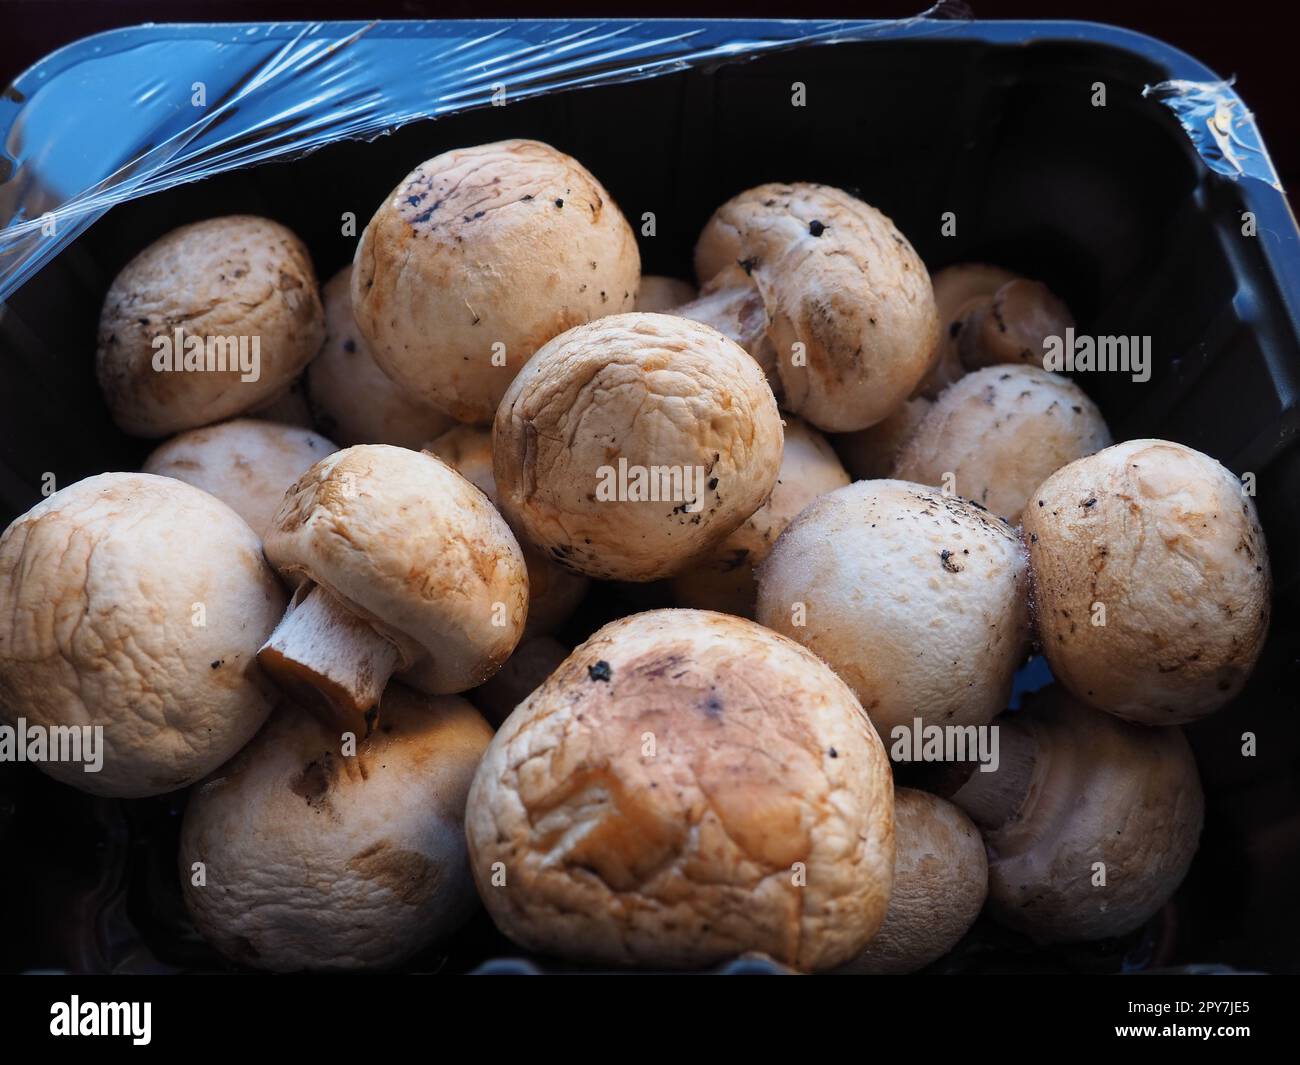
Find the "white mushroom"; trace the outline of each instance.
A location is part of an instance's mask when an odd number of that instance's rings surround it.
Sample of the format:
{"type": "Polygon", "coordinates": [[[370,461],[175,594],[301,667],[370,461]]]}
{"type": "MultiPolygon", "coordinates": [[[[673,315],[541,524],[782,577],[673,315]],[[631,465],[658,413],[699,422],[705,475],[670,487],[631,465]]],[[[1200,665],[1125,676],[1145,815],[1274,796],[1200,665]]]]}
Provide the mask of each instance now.
{"type": "Polygon", "coordinates": [[[1068,378],[1028,365],[1001,365],[972,372],[944,391],[901,449],[891,477],[943,488],[976,502],[1015,525],[1036,488],[1053,472],[1074,460],[1111,445],[1111,436],[1101,413],[1083,391],[1068,378]]]}
{"type": "Polygon", "coordinates": [[[939,324],[937,351],[929,371],[916,390],[916,395],[933,400],[946,388],[964,375],[967,369],[961,361],[960,344],[970,316],[989,302],[1000,287],[1017,279],[1017,275],[996,266],[980,263],[959,263],[943,268],[931,277],[939,324]]]}
{"type": "Polygon", "coordinates": [[[327,335],[319,353],[307,368],[306,379],[309,398],[322,428],[342,445],[380,443],[416,449],[456,424],[453,418],[412,394],[411,390],[397,384],[380,369],[355,323],[352,311],[351,280],[352,264],[341,269],[323,288],[327,335]]]}
{"type": "Polygon", "coordinates": [[[175,479],[135,473],[110,473],[82,480],[56,493],[16,520],[0,539],[0,721],[45,729],[102,728],[102,766],[86,773],[84,762],[44,761],[39,766],[56,779],[98,795],[135,797],[159,794],[189,785],[230,757],[252,737],[270,710],[273,690],[256,666],[255,653],[284,610],[285,593],[263,559],[258,537],[232,509],[208,494],[175,479]]]}
{"type": "Polygon", "coordinates": [[[897,726],[911,727],[917,718],[930,725],[989,723],[1006,706],[1015,669],[1025,657],[1029,636],[1027,568],[1023,547],[1012,528],[969,502],[900,480],[860,481],[819,497],[790,524],[759,571],[758,621],[802,643],[826,661],[852,688],[883,737],[897,726]]]}
{"type": "Polygon", "coordinates": [[[632,310],[639,280],[639,257],[634,234],[608,192],[577,161],[547,145],[530,140],[509,140],[446,152],[421,164],[398,185],[366,227],[356,253],[352,287],[355,320],[380,368],[411,394],[466,422],[489,422],[515,373],[543,344],[566,330],[603,315],[632,310]]]}
{"type": "Polygon", "coordinates": [[[117,426],[136,436],[159,437],[229,418],[282,397],[320,346],[324,331],[323,312],[310,256],[296,236],[281,224],[253,216],[228,216],[179,227],[149,246],[125,266],[109,288],[100,317],[96,363],[99,382],[117,426]]]}
{"type": "Polygon", "coordinates": [[[1077,698],[1091,706],[1146,725],[1164,725],[1190,721],[1214,712],[1240,692],[1261,653],[1268,627],[1271,587],[1268,555],[1252,499],[1234,475],[1210,457],[1179,444],[1157,440],[1134,440],[1108,448],[1058,470],[1036,492],[1023,518],[1033,580],[1038,635],[1054,675],[1077,698]]]}
{"type": "Polygon", "coordinates": [[[497,727],[568,657],[569,649],[548,635],[523,640],[499,671],[471,693],[470,698],[492,724],[497,727]]]}
{"type": "Polygon", "coordinates": [[[805,971],[831,967],[856,956],[884,920],[894,860],[892,782],[886,753],[853,695],[815,655],[752,622],[706,611],[662,610],[621,619],[599,630],[511,714],[488,748],[471,788],[466,823],[473,873],[488,911],[503,932],[527,948],[604,964],[699,968],[754,949],[805,971]]]}
{"type": "Polygon", "coordinates": [[[335,713],[344,724],[360,732],[392,673],[405,669],[410,684],[433,695],[464,691],[484,681],[510,654],[523,632],[528,592],[524,559],[512,532],[483,493],[432,455],[384,445],[360,445],[335,453],[312,467],[289,491],[265,538],[265,557],[297,588],[288,612],[258,654],[259,661],[283,688],[335,713]]]}
{"type": "Polygon", "coordinates": [[[567,567],[594,577],[646,581],[677,573],[729,535],[765,501],[776,483],[782,447],[782,427],[776,404],[759,368],[745,352],[711,328],[674,316],[634,313],[606,317],[567,332],[544,346],[520,373],[502,401],[494,427],[495,476],[503,512],[528,538],[567,567]]]}
{"type": "Polygon", "coordinates": [[[282,705],[253,743],[194,791],[187,806],[180,839],[179,868],[185,903],[202,935],[236,963],[273,971],[342,970],[393,967],[455,931],[477,908],[462,825],[468,788],[492,731],[479,714],[461,697],[426,697],[394,683],[384,693],[381,726],[351,749],[316,717],[290,703],[282,705]]]}
{"type": "Polygon", "coordinates": [[[142,465],[143,472],[176,478],[212,494],[237,512],[260,537],[264,535],[288,488],[315,462],[336,450],[334,443],[311,431],[267,421],[237,419],[179,434],[155,449],[142,465]]]}

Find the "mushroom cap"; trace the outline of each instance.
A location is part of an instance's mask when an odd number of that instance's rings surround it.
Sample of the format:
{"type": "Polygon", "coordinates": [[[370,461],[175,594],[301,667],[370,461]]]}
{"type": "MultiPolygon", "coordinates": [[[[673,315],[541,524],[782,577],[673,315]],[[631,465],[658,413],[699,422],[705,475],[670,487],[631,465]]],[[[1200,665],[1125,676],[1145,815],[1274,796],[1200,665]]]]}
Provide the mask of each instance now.
{"type": "Polygon", "coordinates": [[[931,277],[939,324],[938,351],[929,371],[916,390],[916,394],[933,400],[947,387],[962,377],[967,371],[960,358],[960,342],[969,315],[986,300],[990,300],[1001,286],[1017,279],[1017,275],[999,267],[982,263],[959,263],[943,268],[931,277]]]}
{"type": "Polygon", "coordinates": [[[288,488],[315,462],[336,450],[334,443],[310,430],[254,419],[237,419],[181,433],[154,449],[143,465],[143,472],[178,479],[210,493],[235,510],[260,537],[265,534],[288,488]]]}
{"type": "Polygon", "coordinates": [[[310,430],[315,428],[315,419],[306,395],[305,374],[292,382],[287,390],[275,398],[248,410],[246,415],[251,418],[310,430]]]}
{"type": "Polygon", "coordinates": [[[928,792],[897,787],[894,794],[896,855],[892,891],[884,924],[863,952],[840,970],[847,973],[906,973],[921,969],[949,953],[977,920],[988,894],[989,869],[983,836],[968,816],[957,806],[928,792]]]}
{"type": "Polygon", "coordinates": [[[696,288],[688,282],[673,278],[656,275],[642,275],[633,310],[648,312],[667,312],[696,298],[697,294],[696,288]]]}
{"type": "Polygon", "coordinates": [[[383,693],[382,726],[356,743],[355,755],[343,755],[339,736],[295,704],[283,703],[253,742],[193,792],[186,810],[180,840],[179,867],[185,903],[201,934],[234,962],[275,971],[359,969],[394,966],[457,929],[477,908],[463,829],[465,801],[475,768],[493,733],[469,702],[454,696],[428,697],[391,683],[383,693]],[[205,866],[206,885],[194,885],[194,862],[205,866]]]}
{"type": "Polygon", "coordinates": [[[917,395],[909,400],[886,419],[867,429],[851,433],[835,434],[830,438],[832,445],[846,468],[854,480],[887,478],[891,476],[897,458],[903,448],[931,408],[931,400],[917,395]]]}
{"type": "Polygon", "coordinates": [[[718,209],[702,231],[695,252],[696,273],[702,285],[730,264],[742,263],[762,295],[768,318],[768,335],[776,351],[785,406],[825,431],[854,431],[882,421],[910,396],[929,368],[938,338],[938,320],[927,270],[915,251],[884,214],[841,190],[818,184],[765,184],[738,195],[718,209]],[[803,345],[797,363],[795,344],[803,345]]]}
{"type": "Polygon", "coordinates": [[[255,664],[256,652],[284,612],[286,595],[262,556],[259,538],[233,510],[209,494],[175,479],[144,474],[109,473],[82,480],[56,493],[16,520],[0,539],[0,719],[12,727],[20,717],[30,726],[103,726],[101,771],[85,772],[81,764],[42,761],[40,768],[56,779],[97,795],[135,797],[159,794],[189,785],[228,759],[254,735],[272,707],[272,688],[255,664]]]}
{"type": "MultiPolygon", "coordinates": [[[[324,335],[324,317],[310,256],[301,241],[286,227],[261,217],[238,215],[211,219],[177,228],[143,250],[122,269],[109,288],[100,317],[96,361],[98,378],[115,423],[125,432],[142,437],[161,437],[228,418],[281,397],[319,348],[324,335]],[[214,358],[227,361],[229,370],[155,370],[156,339],[174,340],[177,329],[187,337],[237,339],[258,344],[257,380],[242,381],[235,348],[213,349],[214,358]]],[[[184,359],[183,351],[174,352],[178,363],[184,359]]]]}
{"type": "Polygon", "coordinates": [[[380,370],[352,315],[351,278],[353,267],[350,263],[336,274],[323,288],[326,329],[325,343],[307,369],[306,380],[311,403],[321,424],[340,444],[381,443],[414,449],[455,425],[455,420],[430,404],[419,400],[380,370]]]}
{"type": "Polygon", "coordinates": [[[1065,377],[1028,365],[1001,365],[972,372],[944,391],[902,448],[892,472],[894,478],[940,487],[948,473],[954,477],[953,491],[1015,524],[1019,523],[1023,509],[1037,487],[1058,468],[1112,444],[1110,433],[1099,410],[1079,387],[1065,377]]]}
{"type": "Polygon", "coordinates": [[[265,538],[265,555],[282,574],[296,582],[308,579],[327,589],[406,653],[412,642],[426,654],[413,663],[406,679],[415,686],[434,695],[462,691],[481,683],[509,656],[523,631],[528,591],[524,559],[512,532],[483,493],[434,456],[387,445],[359,445],[331,454],[311,468],[289,490],[265,538]]]}
{"type": "Polygon", "coordinates": [[[755,949],[803,970],[831,967],[855,955],[880,926],[887,905],[894,858],[891,773],[885,752],[849,689],[809,651],[751,622],[710,612],[669,609],[626,617],[601,628],[511,714],[487,750],[471,789],[466,821],[472,867],[481,896],[499,929],[526,948],[608,964],[698,968],[755,949]]]}
{"type": "Polygon", "coordinates": [[[471,693],[471,699],[493,726],[498,726],[568,657],[569,649],[548,635],[524,639],[499,671],[471,693]]]}
{"type": "MultiPolygon", "coordinates": [[[[590,582],[585,576],[569,571],[555,562],[516,531],[528,572],[529,602],[524,638],[550,633],[569,618],[587,593],[590,582]]],[[[461,425],[447,431],[424,448],[446,463],[481,490],[497,506],[498,502],[493,466],[491,430],[477,426],[461,425]]]]}
{"type": "Polygon", "coordinates": [[[989,855],[989,911],[995,919],[1042,942],[1087,941],[1125,934],[1140,926],[1163,906],[1184,878],[1196,851],[1203,820],[1204,800],[1192,752],[1180,728],[1148,729],[1088,709],[1055,686],[1035,695],[1025,709],[1000,726],[1026,728],[1040,752],[1024,806],[1002,827],[984,831],[989,855]],[[1105,886],[1095,884],[1098,863],[1104,863],[1105,886]]]}
{"type": "Polygon", "coordinates": [[[600,316],[633,309],[641,267],[634,233],[606,190],[574,159],[545,144],[529,140],[509,140],[446,152],[421,164],[404,179],[371,219],[357,248],[352,286],[355,321],[381,368],[404,389],[465,422],[488,422],[514,375],[540,346],[566,330],[600,316]]]}
{"type": "Polygon", "coordinates": [[[1006,707],[1014,671],[1023,659],[1028,641],[1027,566],[1023,547],[1011,526],[968,502],[903,480],[860,481],[819,497],[789,525],[759,570],[758,621],[812,649],[850,685],[883,737],[896,726],[912,726],[915,717],[927,724],[984,724],[1006,707]]]}
{"type": "Polygon", "coordinates": [[[503,511],[528,538],[568,568],[599,578],[647,581],[674,574],[725,538],[762,504],[775,485],[782,453],[782,427],[777,405],[758,365],[738,346],[708,326],[675,316],[634,313],[606,317],[565,333],[542,348],[515,379],[502,402],[494,427],[495,475],[503,511]],[[655,470],[676,471],[676,491],[655,491],[668,499],[633,498],[638,469],[659,489],[655,470]],[[625,486],[616,482],[623,461],[628,472],[625,486]],[[628,498],[607,498],[609,489],[628,498]]]}
{"type": "Polygon", "coordinates": [[[1267,550],[1253,502],[1235,476],[1212,458],[1178,443],[1143,438],[1116,445],[1057,470],[1035,493],[1023,517],[1032,573],[1038,635],[1055,677],[1089,706],[1147,725],[1168,725],[1193,720],[1219,709],[1242,689],[1260,654],[1268,628],[1271,582],[1267,550]]]}
{"type": "Polygon", "coordinates": [[[711,609],[753,618],[757,591],[753,568],[767,557],[781,532],[810,503],[820,495],[849,484],[851,480],[824,436],[793,416],[786,416],[784,423],[784,446],[777,481],[770,498],[702,561],[674,578],[674,594],[677,605],[700,609],[711,609]]]}
{"type": "Polygon", "coordinates": [[[1067,329],[1073,327],[1074,321],[1067,306],[1042,282],[1019,278],[1005,284],[989,299],[978,301],[967,318],[967,324],[958,339],[960,358],[967,369],[1007,363],[1022,363],[1042,367],[1047,353],[1045,341],[1049,336],[1063,337],[1067,329]]]}

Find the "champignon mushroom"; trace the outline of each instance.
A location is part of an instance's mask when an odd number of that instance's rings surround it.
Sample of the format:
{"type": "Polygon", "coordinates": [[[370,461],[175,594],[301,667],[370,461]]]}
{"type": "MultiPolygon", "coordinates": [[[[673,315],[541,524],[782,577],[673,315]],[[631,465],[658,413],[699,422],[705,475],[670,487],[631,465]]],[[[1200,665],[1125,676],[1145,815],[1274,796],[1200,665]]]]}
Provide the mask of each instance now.
{"type": "MultiPolygon", "coordinates": [[[[864,429],[886,418],[912,393],[930,366],[939,330],[931,285],[923,262],[886,216],[844,191],[819,184],[766,184],[740,194],[719,208],[704,228],[695,250],[696,274],[702,285],[721,303],[730,296],[743,306],[757,289],[765,321],[763,335],[777,364],[784,406],[826,432],[864,429]],[[708,284],[726,269],[729,279],[723,289],[708,284]]],[[[751,347],[751,354],[762,363],[767,356],[751,347]]]]}
{"type": "Polygon", "coordinates": [[[1074,322],[1067,306],[1043,283],[1022,278],[1006,283],[990,298],[981,299],[968,304],[958,343],[960,358],[967,370],[1005,363],[1022,363],[1043,367],[1047,351],[1046,342],[1049,337],[1063,337],[1074,322]]]}
{"type": "Polygon", "coordinates": [[[960,356],[960,344],[969,316],[986,304],[1002,286],[1017,279],[1017,275],[996,266],[982,263],[959,263],[943,268],[931,277],[939,324],[937,352],[930,368],[914,394],[931,400],[936,399],[943,390],[963,376],[966,371],[960,356]]]}
{"type": "Polygon", "coordinates": [[[349,263],[324,286],[323,294],[327,335],[319,353],[307,368],[306,378],[309,397],[320,425],[342,445],[377,443],[416,449],[456,424],[455,420],[398,384],[380,369],[355,323],[352,312],[351,279],[353,268],[349,263]]]}
{"type": "Polygon", "coordinates": [[[547,145],[531,140],[510,140],[446,152],[421,164],[399,184],[368,224],[356,252],[351,299],[357,324],[382,370],[415,397],[439,407],[462,422],[490,421],[513,376],[540,346],[566,330],[600,316],[633,309],[640,269],[635,235],[607,191],[579,162],[547,145]]]}
{"type": "Polygon", "coordinates": [[[1128,724],[1083,706],[1055,687],[1034,694],[1025,710],[998,720],[1000,763],[996,772],[971,771],[951,797],[983,829],[989,856],[989,913],[997,920],[1042,942],[1086,941],[1121,935],[1139,927],[1168,900],[1186,875],[1197,847],[1205,805],[1192,751],[1179,728],[1150,729],[1128,724]]]}
{"type": "Polygon", "coordinates": [[[306,395],[304,384],[304,377],[300,377],[291,383],[287,391],[271,401],[249,409],[247,413],[250,418],[311,430],[315,428],[315,419],[306,395]]]}
{"type": "Polygon", "coordinates": [[[599,578],[647,581],[674,574],[724,539],[763,503],[776,483],[782,448],[782,426],[776,404],[759,368],[743,350],[709,327],[674,316],[634,313],[606,317],[564,333],[543,347],[517,376],[503,400],[494,427],[495,476],[503,512],[528,538],[568,568],[599,578]]]}
{"type": "Polygon", "coordinates": [[[20,719],[43,730],[101,728],[99,770],[86,772],[87,762],[43,761],[39,767],[56,779],[97,795],[135,797],[159,794],[189,785],[229,758],[253,736],[271,710],[273,690],[256,666],[255,653],[284,610],[285,594],[263,557],[257,536],[233,510],[209,494],[175,479],[144,474],[109,472],[63,488],[16,520],[0,539],[0,719],[13,728],[20,719]]]}
{"type": "Polygon", "coordinates": [[[304,696],[314,708],[329,708],[347,726],[360,731],[393,672],[404,669],[409,683],[430,694],[458,693],[482,682],[508,657],[522,634],[527,602],[527,576],[523,556],[508,526],[482,493],[434,456],[387,445],[356,445],[319,461],[289,490],[265,538],[265,556],[296,589],[287,614],[257,655],[262,665],[287,691],[304,696]]]}
{"type": "Polygon", "coordinates": [[[809,651],[749,621],[709,612],[670,609],[626,617],[601,628],[512,713],[490,744],[471,787],[466,823],[473,872],[482,898],[499,929],[526,948],[605,964],[697,968],[755,949],[805,971],[831,967],[856,955],[884,920],[894,859],[891,772],[883,748],[850,690],[809,651]]]}
{"type": "Polygon", "coordinates": [[[971,372],[943,392],[901,450],[891,475],[895,478],[948,489],[983,506],[1015,525],[1035,489],[1053,472],[1072,461],[1111,445],[1110,433],[1099,410],[1077,385],[1067,378],[1032,366],[1002,365],[971,372]]]}
{"type": "Polygon", "coordinates": [[[298,238],[284,226],[263,218],[242,215],[215,218],[174,229],[133,258],[111,283],[100,316],[96,362],[99,382],[116,425],[131,435],[157,438],[238,415],[282,396],[319,348],[324,334],[323,312],[310,256],[298,238]]]}
{"type": "Polygon", "coordinates": [[[648,312],[669,312],[679,305],[687,303],[696,297],[696,289],[691,283],[668,277],[643,274],[640,279],[639,289],[635,301],[634,310],[648,312]]]}
{"type": "Polygon", "coordinates": [[[471,693],[470,698],[489,721],[497,727],[568,657],[569,649],[548,635],[524,639],[498,672],[471,693]]]}
{"type": "Polygon", "coordinates": [[[1039,640],[1056,678],[1084,703],[1135,722],[1158,726],[1190,721],[1212,713],[1239,693],[1260,655],[1268,629],[1271,581],[1267,550],[1252,500],[1239,480],[1211,457],[1176,443],[1145,438],[1116,445],[1057,470],[1035,493],[1022,521],[1029,550],[1039,640]]]}
{"type": "Polygon", "coordinates": [[[154,449],[143,465],[143,472],[176,478],[212,494],[235,510],[260,537],[264,536],[288,488],[314,463],[337,449],[331,441],[309,430],[253,419],[238,419],[182,433],[154,449]]]}
{"type": "Polygon", "coordinates": [[[828,438],[853,480],[889,478],[892,473],[897,457],[931,407],[931,400],[918,396],[909,400],[886,419],[867,429],[851,433],[833,434],[828,438]]]}
{"type": "Polygon", "coordinates": [[[781,532],[815,497],[851,483],[849,477],[824,436],[792,416],[785,417],[784,446],[777,482],[768,501],[699,563],[674,577],[674,598],[679,606],[713,610],[753,618],[757,591],[753,569],[767,557],[781,532]]]}
{"type": "MultiPolygon", "coordinates": [[[[527,566],[529,586],[529,602],[524,638],[550,633],[569,618],[587,593],[590,582],[587,578],[564,568],[531,543],[519,530],[514,529],[527,566]]],[[[489,429],[461,424],[426,445],[425,449],[446,463],[481,490],[495,505],[499,505],[493,470],[492,435],[489,429]]]]}
{"type": "Polygon", "coordinates": [[[312,715],[290,703],[283,704],[253,742],[191,794],[180,839],[179,866],[184,901],[201,934],[229,958],[241,964],[272,971],[343,970],[392,967],[455,931],[477,907],[463,830],[466,796],[475,769],[493,733],[469,702],[455,696],[429,697],[392,683],[383,693],[382,726],[365,738],[342,739],[312,715]]]}
{"type": "Polygon", "coordinates": [[[741,265],[728,264],[704,284],[699,294],[689,302],[671,308],[670,313],[708,325],[736,343],[750,354],[762,369],[778,401],[783,397],[776,350],[768,336],[768,315],[761,292],[741,265]]]}
{"type": "Polygon", "coordinates": [[[757,621],[794,639],[818,654],[850,685],[883,737],[899,726],[910,728],[918,717],[925,724],[984,724],[1006,707],[1014,671],[1024,657],[1028,642],[1027,567],[1022,544],[1009,525],[970,503],[929,488],[900,481],[860,481],[817,498],[787,528],[758,572],[757,621]]]}
{"type": "Polygon", "coordinates": [[[927,792],[898,787],[894,793],[896,854],[892,889],[885,921],[864,951],[838,971],[849,973],[909,973],[923,968],[949,953],[977,920],[988,894],[988,865],[984,841],[978,829],[958,806],[927,792]]]}

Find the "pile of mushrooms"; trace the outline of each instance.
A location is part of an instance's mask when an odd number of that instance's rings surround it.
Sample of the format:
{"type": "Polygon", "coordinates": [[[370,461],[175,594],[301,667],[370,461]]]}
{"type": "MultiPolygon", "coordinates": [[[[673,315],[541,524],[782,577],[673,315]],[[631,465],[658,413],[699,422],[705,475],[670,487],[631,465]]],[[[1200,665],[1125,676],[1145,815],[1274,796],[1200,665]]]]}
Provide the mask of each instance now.
{"type": "Polygon", "coordinates": [[[886,215],[846,191],[813,183],[765,184],[740,192],[713,212],[694,246],[695,283],[641,273],[636,237],[608,191],[576,160],[536,140],[512,140],[451,150],[416,166],[377,207],[352,256],[320,291],[308,249],[280,223],[240,214],[173,230],[130,260],[107,289],[95,363],[107,407],[123,432],[159,441],[139,472],[107,472],[64,487],[17,519],[0,538],[0,724],[102,734],[102,765],[38,761],[52,777],[97,795],[136,799],[192,786],[177,855],[182,894],[198,931],[233,964],[276,971],[395,968],[441,945],[480,909],[524,951],[601,966],[698,969],[755,951],[795,970],[898,974],[934,966],[980,934],[982,916],[1042,944],[1124,937],[1152,918],[1177,890],[1196,854],[1206,804],[1191,747],[1177,726],[1221,709],[1242,691],[1267,638],[1271,591],[1267,550],[1252,499],[1216,460],[1173,441],[1118,442],[1080,382],[1042,368],[1046,344],[1075,321],[1048,285],[987,263],[956,263],[933,275],[886,215]],[[901,766],[919,733],[994,738],[991,763],[941,749],[927,766],[901,766]],[[1056,683],[1009,712],[1014,675],[1039,650],[1056,683]],[[633,610],[627,587],[655,583],[672,608],[633,610]]]}

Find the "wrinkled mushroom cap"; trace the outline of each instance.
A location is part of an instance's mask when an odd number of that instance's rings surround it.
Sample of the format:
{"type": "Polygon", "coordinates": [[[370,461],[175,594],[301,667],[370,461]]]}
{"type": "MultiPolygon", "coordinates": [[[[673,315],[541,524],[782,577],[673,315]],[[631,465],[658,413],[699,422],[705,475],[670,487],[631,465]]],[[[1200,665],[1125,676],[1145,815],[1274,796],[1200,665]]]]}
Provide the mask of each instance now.
{"type": "Polygon", "coordinates": [[[931,408],[931,400],[918,396],[909,400],[886,419],[867,429],[851,433],[836,434],[831,437],[831,443],[853,480],[889,478],[896,461],[904,446],[931,408]]]}
{"type": "MultiPolygon", "coordinates": [[[[234,416],[282,396],[320,347],[324,330],[323,312],[310,256],[301,241],[287,228],[268,219],[241,215],[215,218],[180,227],[153,243],[128,263],[110,285],[100,317],[97,358],[98,378],[116,424],[129,434],[158,438],[234,416]],[[223,372],[203,370],[162,372],[154,368],[156,338],[173,341],[178,328],[188,337],[221,339],[228,369],[223,372]],[[246,338],[249,354],[256,337],[260,362],[256,380],[243,381],[236,346],[225,347],[225,338],[246,338]]],[[[183,362],[184,351],[175,352],[178,362],[183,362]]]]}
{"type": "Polygon", "coordinates": [[[642,275],[634,307],[635,311],[652,312],[667,312],[694,299],[697,294],[696,288],[688,282],[673,278],[655,275],[642,275]]]}
{"type": "Polygon", "coordinates": [[[456,424],[454,418],[413,396],[409,389],[399,386],[378,367],[352,315],[351,278],[352,264],[341,269],[324,287],[323,294],[327,333],[321,350],[308,367],[306,378],[310,401],[321,425],[341,444],[383,443],[415,449],[456,424]]]}
{"type": "Polygon", "coordinates": [[[428,656],[419,658],[408,678],[417,688],[437,694],[461,691],[480,683],[506,659],[522,634],[527,602],[527,577],[522,554],[508,526],[483,493],[432,455],[385,445],[360,445],[337,452],[313,466],[289,491],[265,539],[266,556],[281,573],[295,582],[310,580],[330,591],[382,635],[404,649],[413,643],[428,656]]]}
{"type": "Polygon", "coordinates": [[[1028,639],[1027,568],[1022,545],[1008,524],[965,501],[906,481],[861,481],[817,498],[787,528],[759,570],[758,621],[812,649],[850,685],[883,737],[897,725],[912,726],[915,717],[927,724],[981,724],[992,720],[1006,706],[1014,671],[1023,659],[1028,639]]]}
{"type": "Polygon", "coordinates": [[[1002,827],[984,830],[989,854],[989,911],[998,921],[1044,942],[1086,941],[1121,935],[1139,927],[1165,904],[1185,876],[1197,848],[1205,804],[1193,754],[1180,728],[1152,729],[1128,724],[1077,703],[1057,686],[1035,695],[1027,707],[999,727],[1026,729],[1039,753],[1025,803],[1002,827]]]}
{"type": "MultiPolygon", "coordinates": [[[[569,618],[587,593],[589,580],[560,566],[525,538],[517,534],[528,572],[529,590],[528,616],[524,632],[525,638],[551,632],[569,618]]],[[[477,426],[461,425],[448,431],[429,443],[425,449],[445,462],[482,491],[497,506],[498,498],[493,471],[492,431],[477,426]]]]}
{"type": "Polygon", "coordinates": [[[29,726],[103,726],[103,769],[88,774],[79,763],[42,762],[39,767],[59,780],[98,795],[137,797],[163,793],[191,784],[235,753],[260,727],[271,707],[271,687],[255,664],[256,653],[286,608],[284,591],[263,559],[258,537],[234,511],[212,496],[178,480],[145,474],[111,473],[82,480],[54,494],[15,521],[0,539],[0,719],[12,727],[21,716],[29,726]]]}
{"type": "Polygon", "coordinates": [[[189,800],[181,834],[179,868],[185,903],[200,932],[227,957],[246,965],[275,971],[372,969],[395,965],[457,929],[476,907],[463,830],[466,794],[492,729],[463,698],[424,696],[393,683],[384,692],[381,727],[356,742],[355,754],[344,754],[340,735],[294,704],[282,704],[254,742],[197,788],[189,800]],[[203,862],[206,885],[194,885],[194,862],[203,862]]]}
{"type": "Polygon", "coordinates": [[[527,364],[503,399],[494,428],[495,475],[503,511],[527,537],[567,567],[600,578],[644,581],[670,575],[724,539],[761,505],[774,487],[781,460],[782,426],[774,398],[757,364],[739,347],[708,326],[674,316],[635,313],[605,317],[555,338],[527,364]],[[620,493],[618,473],[621,458],[629,469],[677,471],[677,482],[658,499],[606,498],[620,493]]]}
{"type": "Polygon", "coordinates": [[[508,140],[444,153],[421,164],[399,184],[368,224],[356,251],[352,290],[356,322],[383,371],[411,393],[465,422],[488,422],[515,373],[549,339],[592,318],[633,309],[640,269],[635,236],[608,192],[574,159],[545,144],[528,140],[508,140]],[[493,358],[504,351],[504,366],[493,358]]]}
{"type": "Polygon", "coordinates": [[[696,274],[703,285],[725,268],[741,262],[762,295],[768,318],[768,336],[775,350],[785,406],[825,431],[854,431],[882,421],[909,397],[930,367],[938,336],[938,322],[929,277],[918,255],[885,215],[843,191],[822,184],[766,184],[739,194],[717,210],[700,235],[695,254],[696,274]]]}
{"type": "Polygon", "coordinates": [[[484,902],[499,928],[524,947],[605,964],[698,968],[753,949],[805,970],[834,966],[857,953],[883,921],[893,866],[892,780],[884,750],[848,688],[808,651],[750,622],[710,612],[663,610],[624,618],[600,629],[512,714],[491,743],[472,785],[466,821],[474,875],[484,902]]]}
{"type": "Polygon", "coordinates": [[[865,950],[840,970],[851,973],[906,973],[921,969],[949,953],[979,917],[988,893],[988,864],[983,837],[970,819],[955,805],[927,792],[897,787],[894,798],[896,854],[892,892],[884,924],[865,950]]]}
{"type": "Polygon", "coordinates": [[[260,537],[269,526],[288,488],[315,462],[336,450],[334,443],[310,430],[255,419],[239,419],[181,433],[153,451],[143,465],[143,472],[176,478],[212,494],[236,511],[260,537]]]}
{"type": "Polygon", "coordinates": [[[1210,457],[1177,443],[1146,439],[1119,444],[1062,468],[1039,487],[1024,514],[1024,533],[1029,544],[1039,636],[1055,676],[1079,699],[1094,707],[1150,726],[1192,721],[1216,710],[1240,692],[1262,649],[1269,621],[1271,582],[1267,551],[1253,502],[1234,475],[1210,457]]]}
{"type": "Polygon", "coordinates": [[[770,498],[702,561],[674,578],[674,597],[679,606],[722,611],[753,618],[757,591],[753,568],[767,557],[781,532],[815,497],[851,483],[849,477],[824,436],[791,415],[784,420],[784,446],[778,478],[770,498]]]}
{"type": "Polygon", "coordinates": [[[953,475],[953,491],[1015,524],[1035,489],[1052,473],[1076,459],[1110,446],[1110,433],[1098,408],[1070,379],[1030,366],[1005,365],[986,368],[969,374],[943,392],[901,450],[892,474],[894,478],[941,487],[947,474],[953,475]]]}

